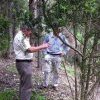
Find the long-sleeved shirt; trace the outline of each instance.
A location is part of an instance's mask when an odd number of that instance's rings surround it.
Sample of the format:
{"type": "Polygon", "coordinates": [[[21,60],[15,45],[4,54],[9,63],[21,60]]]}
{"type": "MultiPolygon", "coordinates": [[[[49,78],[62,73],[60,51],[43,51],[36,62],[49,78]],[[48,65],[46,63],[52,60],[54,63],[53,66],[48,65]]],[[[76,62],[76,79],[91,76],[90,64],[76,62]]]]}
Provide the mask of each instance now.
{"type": "MultiPolygon", "coordinates": [[[[69,50],[70,48],[68,46],[64,45],[62,41],[57,37],[53,35],[53,32],[51,32],[51,33],[45,36],[44,43],[49,43],[50,45],[50,47],[46,49],[45,48],[44,54],[48,54],[46,53],[48,52],[52,54],[59,54],[63,53],[66,54],[69,50]]],[[[69,44],[68,41],[65,36],[61,33],[59,33],[59,35],[63,40],[65,43],[69,44]]]]}

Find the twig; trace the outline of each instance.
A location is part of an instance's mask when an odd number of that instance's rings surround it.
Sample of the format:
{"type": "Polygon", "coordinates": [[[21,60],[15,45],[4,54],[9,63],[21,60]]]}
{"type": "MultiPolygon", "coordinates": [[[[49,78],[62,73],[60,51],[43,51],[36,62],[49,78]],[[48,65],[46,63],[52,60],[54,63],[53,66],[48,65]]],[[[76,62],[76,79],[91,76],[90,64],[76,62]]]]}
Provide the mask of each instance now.
{"type": "Polygon", "coordinates": [[[99,84],[100,80],[100,78],[98,78],[90,90],[87,94],[88,95],[92,94],[90,93],[93,92],[94,88],[98,85],[96,84],[99,84]]]}
{"type": "Polygon", "coordinates": [[[62,61],[65,71],[66,76],[69,84],[69,87],[71,91],[73,99],[74,100],[74,97],[72,89],[70,83],[68,76],[66,69],[64,62],[65,61],[62,61]]]}

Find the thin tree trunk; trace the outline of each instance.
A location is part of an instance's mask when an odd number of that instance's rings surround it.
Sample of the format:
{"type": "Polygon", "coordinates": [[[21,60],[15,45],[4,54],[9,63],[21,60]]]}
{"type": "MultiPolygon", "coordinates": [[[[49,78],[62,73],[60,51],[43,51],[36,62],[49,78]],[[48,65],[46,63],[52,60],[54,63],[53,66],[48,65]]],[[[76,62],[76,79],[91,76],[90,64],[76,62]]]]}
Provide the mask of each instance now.
{"type": "MultiPolygon", "coordinates": [[[[40,38],[41,30],[39,28],[40,23],[41,23],[42,10],[41,6],[42,8],[41,1],[42,0],[29,0],[29,9],[32,13],[33,17],[33,20],[38,19],[36,18],[40,19],[40,22],[38,24],[34,26],[34,30],[37,30],[38,35],[37,40],[37,45],[40,45],[40,38]]],[[[40,51],[38,51],[37,56],[37,66],[39,69],[40,65],[40,55],[41,57],[40,51]]]]}
{"type": "MultiPolygon", "coordinates": [[[[77,84],[77,77],[76,72],[77,74],[77,70],[76,66],[77,68],[76,60],[74,60],[74,69],[75,73],[74,71],[75,79],[75,100],[78,100],[77,87],[78,89],[77,84]]],[[[75,44],[75,50],[77,48],[77,44],[76,33],[76,23],[74,23],[73,28],[74,32],[75,44]]],[[[74,57],[76,58],[77,53],[75,51],[74,57]]],[[[76,16],[75,14],[77,13],[75,12],[73,12],[73,16],[76,16]]],[[[74,17],[73,20],[74,21],[77,19],[74,17]]]]}
{"type": "Polygon", "coordinates": [[[9,19],[11,23],[9,27],[9,31],[8,29],[9,33],[8,31],[10,38],[9,44],[10,42],[9,47],[9,54],[8,52],[9,55],[7,56],[11,57],[12,56],[13,48],[13,26],[12,19],[13,21],[12,16],[12,14],[13,4],[14,6],[13,2],[9,2],[9,16],[8,14],[9,18],[9,19]]]}

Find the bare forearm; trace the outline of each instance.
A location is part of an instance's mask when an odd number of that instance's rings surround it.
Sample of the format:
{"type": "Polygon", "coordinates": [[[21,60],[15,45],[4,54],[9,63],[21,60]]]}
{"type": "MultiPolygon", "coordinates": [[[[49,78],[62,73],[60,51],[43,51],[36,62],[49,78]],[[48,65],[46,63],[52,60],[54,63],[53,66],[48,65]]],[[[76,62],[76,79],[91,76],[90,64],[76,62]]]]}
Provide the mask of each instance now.
{"type": "Polygon", "coordinates": [[[36,52],[42,49],[44,49],[48,47],[49,46],[46,42],[45,44],[43,44],[39,46],[36,46],[38,47],[33,46],[28,49],[29,52],[36,52]]]}
{"type": "Polygon", "coordinates": [[[36,46],[38,47],[30,47],[28,50],[31,52],[36,52],[44,48],[40,46],[36,46]]]}

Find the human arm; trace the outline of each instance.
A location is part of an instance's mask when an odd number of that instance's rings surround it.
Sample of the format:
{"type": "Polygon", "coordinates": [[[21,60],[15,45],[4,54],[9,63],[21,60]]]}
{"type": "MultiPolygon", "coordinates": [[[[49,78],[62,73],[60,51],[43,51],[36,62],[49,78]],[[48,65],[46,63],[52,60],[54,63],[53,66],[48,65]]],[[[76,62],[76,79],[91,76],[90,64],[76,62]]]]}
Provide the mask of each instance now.
{"type": "Polygon", "coordinates": [[[42,49],[45,49],[49,47],[49,44],[47,43],[43,43],[42,45],[38,46],[37,47],[33,46],[27,49],[27,51],[32,52],[36,52],[42,49]]]}
{"type": "Polygon", "coordinates": [[[19,46],[22,51],[26,52],[30,52],[30,53],[39,51],[39,50],[47,48],[49,45],[48,43],[44,43],[38,46],[31,46],[29,40],[29,38],[24,38],[26,39],[22,39],[22,41],[21,41],[19,46]]]}
{"type": "Polygon", "coordinates": [[[62,38],[64,42],[62,46],[63,48],[63,50],[61,51],[63,51],[61,55],[66,55],[67,53],[70,49],[70,47],[64,44],[69,44],[68,40],[63,34],[63,37],[62,38]]]}

